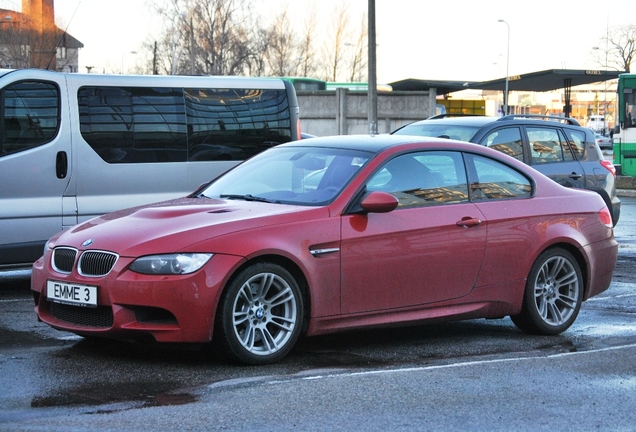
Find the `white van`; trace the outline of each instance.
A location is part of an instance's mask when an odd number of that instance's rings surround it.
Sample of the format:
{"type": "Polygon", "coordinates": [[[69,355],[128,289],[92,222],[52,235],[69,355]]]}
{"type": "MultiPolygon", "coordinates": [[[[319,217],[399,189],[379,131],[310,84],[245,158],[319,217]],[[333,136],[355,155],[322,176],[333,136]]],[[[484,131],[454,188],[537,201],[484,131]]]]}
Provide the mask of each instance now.
{"type": "Polygon", "coordinates": [[[597,133],[601,133],[601,134],[605,133],[605,129],[606,125],[605,123],[605,119],[603,115],[590,115],[590,116],[585,126],[597,133]]]}
{"type": "Polygon", "coordinates": [[[241,161],[271,146],[300,138],[299,108],[293,86],[283,80],[264,78],[102,75],[94,74],[69,74],[38,70],[0,70],[0,270],[29,267],[41,254],[45,243],[53,234],[92,217],[119,209],[186,195],[241,161]]]}

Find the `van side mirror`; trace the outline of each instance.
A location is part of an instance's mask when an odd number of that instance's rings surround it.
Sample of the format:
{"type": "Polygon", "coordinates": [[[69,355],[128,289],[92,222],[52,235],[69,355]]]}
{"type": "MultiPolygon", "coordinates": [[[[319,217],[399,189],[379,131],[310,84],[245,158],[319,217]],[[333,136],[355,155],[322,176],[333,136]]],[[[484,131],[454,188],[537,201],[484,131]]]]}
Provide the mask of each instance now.
{"type": "Polygon", "coordinates": [[[398,206],[399,202],[397,198],[393,195],[385,192],[377,191],[373,191],[364,198],[359,206],[365,211],[371,213],[385,213],[393,211],[398,206]]]}

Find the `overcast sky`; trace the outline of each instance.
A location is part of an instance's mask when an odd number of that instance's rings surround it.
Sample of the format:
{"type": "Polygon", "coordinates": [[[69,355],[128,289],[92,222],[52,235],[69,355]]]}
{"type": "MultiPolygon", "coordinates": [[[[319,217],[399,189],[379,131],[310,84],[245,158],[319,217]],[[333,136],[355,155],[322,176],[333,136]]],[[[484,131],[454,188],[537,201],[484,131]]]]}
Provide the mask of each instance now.
{"type": "MultiPolygon", "coordinates": [[[[608,28],[636,23],[636,0],[591,1],[537,0],[526,2],[503,0],[460,0],[448,1],[394,0],[376,0],[376,28],[378,48],[377,82],[386,83],[408,78],[482,81],[505,76],[506,66],[507,25],[497,20],[504,19],[510,26],[510,47],[509,72],[514,75],[549,69],[603,69],[595,60],[592,47],[599,45],[608,28]]],[[[160,24],[151,12],[146,0],[55,0],[56,23],[85,45],[80,52],[80,71],[85,72],[85,66],[116,69],[134,64],[136,57],[131,51],[139,51],[143,42],[160,24]]],[[[318,4],[322,10],[321,21],[328,20],[340,0],[253,0],[265,16],[287,4],[292,15],[301,23],[310,4],[318,4]]],[[[369,0],[347,0],[350,16],[354,22],[366,12],[369,0]]],[[[0,8],[21,10],[21,0],[0,0],[0,8]]]]}

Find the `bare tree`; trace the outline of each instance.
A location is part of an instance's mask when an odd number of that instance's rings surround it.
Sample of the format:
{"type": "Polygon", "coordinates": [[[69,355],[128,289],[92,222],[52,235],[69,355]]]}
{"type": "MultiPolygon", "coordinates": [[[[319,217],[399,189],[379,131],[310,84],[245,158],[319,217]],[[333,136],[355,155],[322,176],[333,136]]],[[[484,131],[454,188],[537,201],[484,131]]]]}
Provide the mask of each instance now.
{"type": "Polygon", "coordinates": [[[363,14],[358,34],[358,37],[355,43],[349,44],[353,51],[353,56],[351,56],[349,82],[362,81],[363,73],[366,69],[367,63],[367,48],[368,31],[367,20],[367,15],[363,14]]]}
{"type": "Polygon", "coordinates": [[[636,54],[636,25],[627,25],[612,29],[607,35],[602,38],[598,49],[596,47],[597,63],[607,68],[622,71],[630,72],[631,64],[636,54]],[[605,49],[601,48],[604,45],[605,49]]]}
{"type": "Polygon", "coordinates": [[[316,31],[318,23],[316,4],[314,4],[307,10],[307,14],[302,27],[304,30],[300,39],[299,50],[299,58],[300,60],[299,71],[300,76],[309,77],[317,76],[316,55],[315,47],[316,43],[316,31]]]}
{"type": "Polygon", "coordinates": [[[30,66],[29,59],[29,51],[27,47],[30,46],[31,38],[31,32],[27,27],[22,25],[22,23],[11,20],[3,20],[0,24],[0,67],[19,68],[26,68],[30,66]]]}
{"type": "Polygon", "coordinates": [[[170,0],[163,2],[158,1],[154,4],[156,12],[163,16],[166,26],[163,33],[144,44],[147,50],[153,49],[153,63],[158,73],[228,75],[241,75],[250,70],[251,50],[251,40],[250,19],[252,10],[250,0],[170,0]]]}
{"type": "Polygon", "coordinates": [[[323,50],[323,54],[326,60],[324,62],[323,79],[330,81],[338,81],[345,62],[345,45],[349,37],[349,16],[347,12],[347,6],[344,2],[339,4],[338,8],[334,10],[332,30],[325,43],[323,50]]]}
{"type": "Polygon", "coordinates": [[[268,45],[267,50],[267,62],[272,74],[279,76],[292,76],[296,75],[296,71],[299,63],[296,54],[294,43],[295,39],[288,16],[288,11],[286,6],[280,14],[276,16],[269,31],[268,45]]]}

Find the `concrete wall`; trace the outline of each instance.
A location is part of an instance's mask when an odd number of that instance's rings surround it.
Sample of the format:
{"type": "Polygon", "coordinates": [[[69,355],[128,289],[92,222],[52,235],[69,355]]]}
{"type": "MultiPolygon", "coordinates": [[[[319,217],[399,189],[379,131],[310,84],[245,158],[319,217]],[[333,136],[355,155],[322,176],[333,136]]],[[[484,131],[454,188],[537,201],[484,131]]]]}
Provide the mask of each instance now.
{"type": "MultiPolygon", "coordinates": [[[[369,133],[368,116],[368,97],[367,92],[338,89],[334,91],[297,92],[300,109],[301,128],[303,132],[319,136],[338,135],[365,134],[369,133]]],[[[378,133],[388,133],[405,124],[435,115],[436,97],[436,92],[432,90],[419,92],[378,92],[378,123],[377,127],[378,133]]]]}

